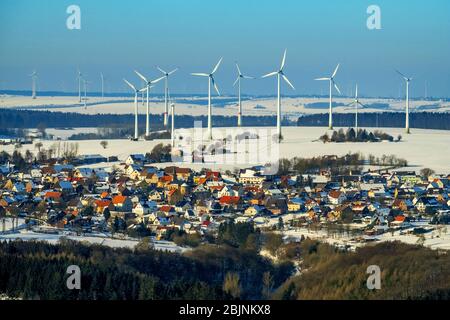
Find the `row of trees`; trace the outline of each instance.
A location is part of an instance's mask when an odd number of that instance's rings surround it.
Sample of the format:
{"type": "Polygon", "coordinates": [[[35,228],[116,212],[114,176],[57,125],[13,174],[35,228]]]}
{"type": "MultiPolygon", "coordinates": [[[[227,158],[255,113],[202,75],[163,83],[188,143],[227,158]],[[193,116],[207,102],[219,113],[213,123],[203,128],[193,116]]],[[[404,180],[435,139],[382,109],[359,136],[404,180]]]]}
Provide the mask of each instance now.
{"type": "Polygon", "coordinates": [[[0,164],[4,164],[8,162],[14,165],[16,170],[23,170],[29,168],[33,163],[46,161],[56,157],[70,162],[78,156],[79,145],[76,143],[62,142],[60,141],[53,144],[46,149],[43,148],[42,142],[38,142],[34,145],[38,152],[33,152],[28,149],[23,152],[20,150],[24,146],[18,144],[12,154],[5,151],[0,151],[0,164]]]}
{"type": "Polygon", "coordinates": [[[330,169],[334,173],[338,173],[342,171],[348,171],[347,167],[351,167],[355,170],[360,170],[365,158],[359,153],[349,153],[341,157],[333,156],[322,156],[310,158],[302,158],[296,157],[292,159],[288,159],[284,158],[279,160],[279,168],[278,175],[284,175],[295,172],[300,174],[316,172],[321,169],[330,169]]]}
{"type": "MultiPolygon", "coordinates": [[[[362,113],[358,120],[360,127],[388,127],[403,128],[405,125],[405,114],[400,112],[381,112],[379,113],[362,113]]],[[[446,112],[414,112],[410,114],[410,123],[412,128],[435,129],[450,130],[450,113],[446,112]]],[[[320,114],[311,114],[302,116],[298,118],[297,123],[298,126],[322,127],[328,127],[329,116],[326,112],[320,114]]],[[[348,113],[335,113],[333,116],[333,124],[337,127],[349,127],[354,126],[355,120],[354,114],[348,113]]]]}
{"type": "Polygon", "coordinates": [[[292,159],[283,158],[279,160],[278,175],[284,175],[292,173],[302,174],[309,173],[315,173],[322,169],[329,169],[332,174],[341,174],[348,173],[350,167],[354,171],[361,171],[363,165],[402,167],[408,166],[407,160],[398,157],[394,155],[383,155],[379,157],[369,154],[366,159],[361,153],[349,153],[341,157],[335,156],[322,156],[310,158],[300,158],[296,157],[292,159]]]}
{"type": "MultiPolygon", "coordinates": [[[[365,129],[360,129],[356,132],[353,128],[348,128],[345,132],[342,128],[337,131],[333,131],[332,135],[330,137],[327,132],[318,139],[325,143],[330,142],[338,142],[336,143],[345,142],[372,142],[387,141],[394,142],[394,137],[386,133],[376,130],[373,132],[368,131],[365,129]]],[[[402,137],[401,135],[397,135],[397,142],[401,141],[402,137]]]]}
{"type": "MultiPolygon", "coordinates": [[[[134,121],[134,115],[130,114],[101,114],[91,115],[76,113],[27,110],[26,111],[14,109],[0,109],[0,128],[6,129],[17,128],[36,128],[40,126],[47,128],[76,127],[90,127],[113,128],[113,131],[98,132],[95,136],[109,136],[120,132],[119,128],[131,133],[131,125],[134,121]]],[[[246,125],[251,126],[276,126],[276,117],[272,116],[244,116],[243,120],[246,125]]],[[[204,128],[207,124],[207,116],[177,115],[176,127],[188,128],[193,127],[195,121],[201,121],[204,128]]],[[[237,122],[237,116],[213,116],[213,126],[228,127],[235,126],[237,122]]],[[[150,125],[155,130],[164,130],[162,115],[157,114],[150,117],[150,125]]],[[[139,115],[139,122],[143,128],[145,121],[145,115],[139,115]]],[[[295,122],[284,121],[284,125],[295,125],[295,122]]],[[[89,137],[89,135],[78,136],[81,137],[89,137]]]]}

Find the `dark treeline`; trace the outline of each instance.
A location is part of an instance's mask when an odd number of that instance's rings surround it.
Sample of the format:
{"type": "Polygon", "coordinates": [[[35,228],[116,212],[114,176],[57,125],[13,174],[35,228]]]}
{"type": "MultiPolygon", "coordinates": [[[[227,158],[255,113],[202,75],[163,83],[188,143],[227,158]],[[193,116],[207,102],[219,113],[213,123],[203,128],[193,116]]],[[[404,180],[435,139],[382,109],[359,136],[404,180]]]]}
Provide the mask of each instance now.
{"type": "MultiPolygon", "coordinates": [[[[49,128],[74,127],[128,127],[134,124],[134,115],[130,114],[105,114],[89,115],[77,113],[24,110],[14,109],[0,109],[0,128],[35,128],[42,126],[49,128]]],[[[175,125],[179,128],[188,128],[193,127],[195,121],[201,121],[204,128],[207,126],[207,116],[176,115],[175,125]]],[[[243,122],[245,126],[272,126],[276,125],[276,117],[272,116],[243,116],[243,122]]],[[[213,116],[213,125],[222,127],[235,126],[237,122],[237,116],[213,116]]],[[[150,124],[153,129],[157,130],[162,128],[163,119],[162,115],[151,115],[150,120],[150,124]]],[[[140,126],[144,127],[145,123],[145,115],[139,115],[140,126]]],[[[296,125],[285,120],[285,125],[296,125]]]]}
{"type": "Polygon", "coordinates": [[[280,286],[292,273],[291,264],[274,265],[255,251],[236,248],[229,246],[218,246],[205,245],[184,255],[148,249],[138,245],[135,250],[108,247],[97,245],[87,245],[63,239],[58,245],[28,241],[0,242],[0,293],[4,293],[11,297],[20,297],[26,299],[77,299],[122,300],[151,299],[231,299],[235,298],[256,299],[262,298],[264,273],[269,273],[273,279],[274,288],[280,286]],[[69,290],[66,285],[66,280],[69,276],[66,271],[69,265],[78,265],[81,271],[81,290],[69,290]],[[229,292],[228,288],[233,286],[237,289],[229,292]]]}
{"type": "MultiPolygon", "coordinates": [[[[400,112],[385,112],[381,113],[360,113],[358,117],[358,125],[361,127],[396,127],[401,128],[405,126],[405,114],[400,112]]],[[[413,113],[410,113],[410,128],[436,129],[450,130],[450,113],[424,112],[417,112],[413,113]]],[[[328,126],[328,114],[324,113],[320,114],[305,115],[299,118],[297,122],[297,126],[313,126],[324,127],[328,126]]],[[[333,114],[333,124],[337,127],[350,127],[355,125],[355,115],[352,113],[345,114],[341,113],[333,114]]]]}
{"type": "Polygon", "coordinates": [[[410,245],[398,242],[387,242],[361,248],[354,252],[340,252],[329,245],[312,240],[307,240],[299,244],[292,244],[288,250],[301,254],[302,259],[302,269],[308,270],[298,276],[294,276],[276,291],[274,299],[295,299],[304,300],[311,299],[364,300],[368,299],[375,300],[436,300],[441,299],[447,301],[450,297],[450,256],[445,252],[428,248],[418,245],[410,245]],[[368,275],[367,270],[368,266],[379,266],[381,272],[380,277],[380,290],[368,290],[367,285],[368,275]]]}

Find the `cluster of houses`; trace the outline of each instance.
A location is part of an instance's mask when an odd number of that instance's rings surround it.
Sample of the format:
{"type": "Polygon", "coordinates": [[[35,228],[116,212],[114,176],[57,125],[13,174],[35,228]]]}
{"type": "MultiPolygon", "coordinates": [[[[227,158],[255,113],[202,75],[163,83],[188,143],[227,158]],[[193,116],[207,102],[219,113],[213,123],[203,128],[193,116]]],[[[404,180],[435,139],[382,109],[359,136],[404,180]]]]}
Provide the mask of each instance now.
{"type": "Polygon", "coordinates": [[[163,239],[169,230],[180,230],[190,233],[214,233],[222,221],[252,222],[261,228],[288,227],[293,225],[334,224],[362,225],[367,233],[384,233],[390,228],[402,228],[412,221],[423,217],[443,221],[450,215],[450,176],[435,176],[424,178],[411,171],[383,173],[368,172],[334,176],[326,168],[313,174],[293,175],[266,175],[263,167],[253,167],[230,173],[207,170],[195,171],[177,166],[157,167],[140,154],[132,154],[125,161],[107,169],[77,167],[72,164],[49,163],[36,165],[25,172],[19,172],[10,165],[0,165],[0,217],[23,217],[30,223],[51,225],[57,228],[90,231],[109,231],[119,220],[123,232],[144,228],[158,237],[163,239]]]}

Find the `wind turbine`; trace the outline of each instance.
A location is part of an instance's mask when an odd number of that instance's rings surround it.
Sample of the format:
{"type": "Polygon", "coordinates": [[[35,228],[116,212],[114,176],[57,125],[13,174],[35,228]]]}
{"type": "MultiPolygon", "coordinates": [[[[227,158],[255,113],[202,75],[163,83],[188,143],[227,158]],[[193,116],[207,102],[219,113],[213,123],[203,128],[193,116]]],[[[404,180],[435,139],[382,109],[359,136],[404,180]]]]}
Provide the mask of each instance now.
{"type": "Polygon", "coordinates": [[[358,95],[358,85],[356,84],[355,96],[354,101],[347,105],[349,106],[354,105],[355,107],[355,132],[357,135],[358,129],[358,106],[365,107],[359,100],[358,95]]]}
{"type": "Polygon", "coordinates": [[[36,86],[37,76],[37,72],[34,70],[30,76],[32,79],[32,99],[36,99],[36,86]]]}
{"type": "Polygon", "coordinates": [[[176,68],[169,72],[164,71],[164,70],[159,67],[157,67],[157,68],[160,72],[164,74],[165,82],[165,98],[164,125],[167,129],[168,123],[168,94],[169,88],[168,84],[169,76],[176,72],[179,69],[177,68],[176,68]]]}
{"type": "Polygon", "coordinates": [[[174,126],[175,108],[175,104],[173,103],[171,103],[171,144],[173,149],[175,146],[175,141],[174,126]]]}
{"type": "Polygon", "coordinates": [[[149,136],[150,132],[149,121],[149,97],[150,89],[154,86],[152,85],[164,79],[164,77],[161,77],[157,79],[149,81],[147,78],[137,71],[134,72],[145,82],[145,86],[142,90],[142,92],[146,91],[146,136],[149,136]]]}
{"type": "Polygon", "coordinates": [[[211,84],[213,85],[218,95],[220,96],[220,92],[219,91],[216,83],[214,79],[214,74],[218,69],[221,63],[223,58],[220,58],[220,59],[213,69],[211,73],[191,73],[191,75],[196,76],[208,77],[208,139],[212,141],[212,120],[211,99],[211,84]]]}
{"type": "Polygon", "coordinates": [[[84,91],[84,107],[86,110],[87,96],[87,85],[89,82],[85,79],[83,79],[84,91]]]}
{"type": "Polygon", "coordinates": [[[78,82],[79,96],[79,103],[81,103],[81,82],[83,79],[82,74],[78,68],[77,72],[78,72],[77,78],[78,82]]]}
{"type": "Polygon", "coordinates": [[[100,73],[101,81],[101,90],[102,98],[104,98],[104,77],[103,73],[100,73]]]}
{"type": "Polygon", "coordinates": [[[281,98],[280,94],[281,78],[283,78],[286,83],[294,90],[295,90],[294,86],[292,84],[286,76],[283,71],[285,64],[286,59],[287,49],[285,49],[280,68],[278,71],[275,71],[267,74],[261,77],[264,78],[273,76],[277,76],[277,110],[277,138],[278,142],[280,142],[282,138],[281,127],[281,98]]]}
{"type": "Polygon", "coordinates": [[[241,92],[241,79],[254,79],[254,77],[243,75],[240,69],[238,64],[236,62],[236,66],[238,73],[237,79],[235,81],[233,85],[234,86],[235,86],[237,82],[238,86],[238,127],[241,127],[242,123],[242,111],[241,92]]]}
{"type": "Polygon", "coordinates": [[[137,141],[138,139],[138,93],[141,92],[146,89],[146,88],[139,90],[138,91],[134,85],[133,85],[125,79],[123,79],[126,84],[134,91],[135,96],[134,97],[135,121],[134,140],[137,141]]]}
{"type": "Polygon", "coordinates": [[[407,134],[410,134],[409,119],[409,85],[411,80],[413,80],[413,78],[406,77],[406,76],[397,70],[395,71],[405,80],[406,84],[406,113],[405,126],[405,130],[407,134]]]}
{"type": "Polygon", "coordinates": [[[341,92],[338,87],[334,80],[335,77],[339,68],[340,64],[339,63],[331,76],[331,77],[318,78],[314,80],[321,81],[329,81],[329,129],[333,129],[332,116],[332,86],[334,86],[338,93],[341,94],[341,92]]]}

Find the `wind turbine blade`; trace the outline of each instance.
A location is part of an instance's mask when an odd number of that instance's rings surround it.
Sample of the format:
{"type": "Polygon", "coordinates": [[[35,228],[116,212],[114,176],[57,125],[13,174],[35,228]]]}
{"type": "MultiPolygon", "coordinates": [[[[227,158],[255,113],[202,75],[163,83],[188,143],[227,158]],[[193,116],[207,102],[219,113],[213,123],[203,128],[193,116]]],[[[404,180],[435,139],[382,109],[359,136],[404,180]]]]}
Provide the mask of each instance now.
{"type": "Polygon", "coordinates": [[[213,77],[211,77],[212,83],[218,95],[220,96],[220,93],[217,85],[213,77]]]}
{"type": "Polygon", "coordinates": [[[340,64],[338,64],[331,77],[332,78],[334,78],[336,75],[340,66],[340,64]]]}
{"type": "Polygon", "coordinates": [[[191,75],[195,76],[199,76],[208,77],[209,75],[210,74],[202,73],[191,73],[191,75]]]}
{"type": "Polygon", "coordinates": [[[137,91],[134,85],[133,85],[125,79],[123,79],[126,84],[131,88],[134,90],[132,91],[137,91]]]}
{"type": "Polygon", "coordinates": [[[239,75],[233,84],[233,87],[236,85],[240,78],[239,75]]]}
{"type": "Polygon", "coordinates": [[[152,84],[157,83],[158,82],[165,78],[165,76],[158,78],[149,82],[152,84]]]}
{"type": "Polygon", "coordinates": [[[236,67],[239,75],[243,75],[242,74],[238,64],[236,62],[236,67]]]}
{"type": "Polygon", "coordinates": [[[294,86],[292,84],[284,74],[282,74],[282,76],[283,78],[292,89],[295,90],[294,86]]]}
{"type": "Polygon", "coordinates": [[[274,72],[272,72],[262,76],[261,78],[265,78],[276,75],[277,74],[279,73],[276,71],[274,72]]]}
{"type": "Polygon", "coordinates": [[[355,98],[357,99],[358,97],[358,85],[356,84],[355,98]]]}
{"type": "Polygon", "coordinates": [[[283,69],[285,65],[286,56],[287,52],[287,49],[285,49],[281,64],[280,70],[284,70],[283,69]]]}
{"type": "Polygon", "coordinates": [[[135,70],[135,72],[141,79],[147,83],[148,83],[148,81],[142,74],[135,70]]]}
{"type": "Polygon", "coordinates": [[[408,77],[407,77],[399,71],[398,70],[394,70],[406,81],[409,81],[408,77]]]}
{"type": "Polygon", "coordinates": [[[255,77],[243,75],[242,77],[246,79],[255,79],[255,77]]]}
{"type": "Polygon", "coordinates": [[[317,78],[313,80],[320,81],[328,81],[331,79],[329,78],[317,78]]]}
{"type": "Polygon", "coordinates": [[[145,87],[139,90],[140,93],[145,92],[147,91],[147,87],[145,87]]]}
{"type": "Polygon", "coordinates": [[[212,74],[214,74],[217,70],[219,67],[221,63],[223,58],[221,57],[217,64],[216,65],[211,73],[212,74]]]}
{"type": "Polygon", "coordinates": [[[165,71],[158,66],[157,65],[157,69],[162,73],[165,75],[167,74],[165,71]]]}
{"type": "Polygon", "coordinates": [[[340,95],[341,93],[341,92],[336,83],[333,81],[333,84],[335,88],[338,92],[340,95]]]}
{"type": "Polygon", "coordinates": [[[170,75],[174,73],[179,69],[177,68],[174,69],[167,74],[168,75],[170,75]]]}

